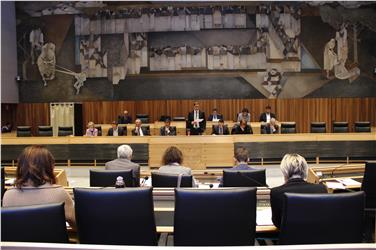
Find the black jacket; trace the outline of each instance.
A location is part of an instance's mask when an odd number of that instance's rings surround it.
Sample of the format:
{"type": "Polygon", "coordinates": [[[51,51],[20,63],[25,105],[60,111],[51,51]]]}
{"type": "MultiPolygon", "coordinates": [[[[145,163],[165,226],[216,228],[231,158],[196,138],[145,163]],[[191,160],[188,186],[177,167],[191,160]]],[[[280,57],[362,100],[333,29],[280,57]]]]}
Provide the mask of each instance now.
{"type": "Polygon", "coordinates": [[[271,189],[270,198],[271,205],[272,211],[272,220],[275,226],[279,228],[280,227],[283,210],[284,194],[288,192],[289,193],[327,193],[327,190],[325,186],[321,184],[315,184],[309,183],[300,178],[289,179],[285,184],[271,189]]]}
{"type": "MultiPolygon", "coordinates": [[[[265,112],[261,114],[259,120],[259,122],[267,122],[266,113],[265,112]]],[[[270,113],[271,118],[275,118],[276,120],[276,115],[274,113],[270,113]]]]}
{"type": "MultiPolygon", "coordinates": [[[[220,135],[219,134],[219,125],[214,125],[212,128],[212,134],[220,135]]],[[[223,135],[229,135],[229,130],[227,125],[224,125],[223,128],[223,135]]]]}
{"type": "MultiPolygon", "coordinates": [[[[199,119],[203,119],[203,121],[199,123],[199,124],[201,131],[204,131],[206,128],[206,122],[205,113],[201,111],[199,111],[199,119]]],[[[191,130],[194,129],[193,125],[191,124],[194,119],[194,111],[190,112],[189,111],[188,118],[188,124],[187,124],[191,130]]]]}
{"type": "MultiPolygon", "coordinates": [[[[148,127],[142,126],[141,127],[142,131],[144,136],[148,136],[150,135],[150,131],[146,128],[148,127]]],[[[140,135],[136,132],[136,128],[132,129],[132,135],[134,136],[138,136],[140,135]]]]}
{"type": "Polygon", "coordinates": [[[243,131],[240,126],[241,125],[235,125],[232,130],[231,134],[253,134],[253,131],[250,125],[246,125],[245,129],[243,131]]]}
{"type": "Polygon", "coordinates": [[[170,132],[168,134],[166,131],[165,126],[164,126],[160,128],[160,135],[163,136],[176,136],[176,127],[174,126],[170,126],[169,129],[170,132]]]}

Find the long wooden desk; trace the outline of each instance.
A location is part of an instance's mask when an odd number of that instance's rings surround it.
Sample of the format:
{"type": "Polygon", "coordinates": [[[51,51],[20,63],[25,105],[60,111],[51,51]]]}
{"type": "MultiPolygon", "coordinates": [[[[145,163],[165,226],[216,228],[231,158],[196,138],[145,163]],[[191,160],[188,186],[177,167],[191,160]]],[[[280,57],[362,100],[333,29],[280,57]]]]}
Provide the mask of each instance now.
{"type": "Polygon", "coordinates": [[[196,169],[203,169],[207,167],[224,166],[233,166],[234,150],[241,146],[249,149],[252,162],[274,159],[280,160],[286,153],[298,153],[310,159],[316,159],[317,164],[321,159],[336,159],[341,158],[349,160],[353,159],[371,159],[376,157],[376,133],[351,133],[337,134],[327,133],[325,134],[309,134],[241,135],[217,136],[212,135],[202,136],[187,136],[165,137],[158,136],[138,137],[73,137],[2,137],[2,162],[8,162],[15,161],[25,146],[36,144],[46,145],[57,161],[65,161],[69,166],[72,161],[79,161],[94,162],[111,160],[117,157],[116,149],[121,144],[130,144],[134,151],[133,160],[154,167],[160,166],[163,153],[166,148],[172,145],[176,145],[183,151],[184,157],[183,165],[196,169]]]}

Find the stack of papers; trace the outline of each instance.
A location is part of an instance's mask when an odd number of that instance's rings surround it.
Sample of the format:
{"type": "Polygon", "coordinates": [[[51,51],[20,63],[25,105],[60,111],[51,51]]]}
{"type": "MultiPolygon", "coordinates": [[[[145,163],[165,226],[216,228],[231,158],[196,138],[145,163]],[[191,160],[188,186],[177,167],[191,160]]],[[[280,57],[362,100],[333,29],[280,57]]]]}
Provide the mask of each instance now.
{"type": "Polygon", "coordinates": [[[341,179],[336,179],[337,181],[341,183],[345,186],[360,186],[361,184],[360,182],[353,180],[355,179],[347,178],[343,178],[341,179]]]}
{"type": "Polygon", "coordinates": [[[332,181],[328,181],[327,180],[326,185],[329,189],[346,189],[346,187],[340,182],[332,181]]]}
{"type": "Polygon", "coordinates": [[[272,212],[271,207],[264,207],[266,208],[258,209],[257,208],[256,217],[256,224],[260,226],[265,225],[273,225],[272,218],[272,212]]]}

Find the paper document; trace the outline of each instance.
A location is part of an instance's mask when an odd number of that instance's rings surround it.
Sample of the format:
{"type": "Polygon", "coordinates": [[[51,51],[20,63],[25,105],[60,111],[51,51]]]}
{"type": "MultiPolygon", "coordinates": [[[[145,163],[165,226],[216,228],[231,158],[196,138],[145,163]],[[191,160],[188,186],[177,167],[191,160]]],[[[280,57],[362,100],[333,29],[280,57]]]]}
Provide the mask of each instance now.
{"type": "Polygon", "coordinates": [[[214,119],[211,121],[215,122],[219,122],[220,119],[214,119]]]}
{"type": "Polygon", "coordinates": [[[272,218],[272,212],[271,207],[264,207],[266,208],[258,209],[257,208],[256,217],[256,224],[260,226],[263,225],[273,225],[272,218]]]}
{"type": "Polygon", "coordinates": [[[9,178],[11,179],[5,180],[5,185],[13,185],[15,181],[15,178],[9,178]]]}
{"type": "Polygon", "coordinates": [[[198,123],[203,121],[203,119],[196,119],[194,122],[198,123]]]}
{"type": "Polygon", "coordinates": [[[331,189],[346,189],[344,185],[341,182],[327,181],[326,184],[327,187],[331,189]]]}
{"type": "Polygon", "coordinates": [[[361,184],[361,183],[353,179],[349,178],[343,178],[341,179],[335,179],[339,182],[346,186],[360,186],[361,184]]]}
{"type": "Polygon", "coordinates": [[[145,182],[145,179],[144,178],[140,178],[140,185],[141,187],[144,186],[150,187],[151,185],[151,178],[148,178],[145,182]]]}

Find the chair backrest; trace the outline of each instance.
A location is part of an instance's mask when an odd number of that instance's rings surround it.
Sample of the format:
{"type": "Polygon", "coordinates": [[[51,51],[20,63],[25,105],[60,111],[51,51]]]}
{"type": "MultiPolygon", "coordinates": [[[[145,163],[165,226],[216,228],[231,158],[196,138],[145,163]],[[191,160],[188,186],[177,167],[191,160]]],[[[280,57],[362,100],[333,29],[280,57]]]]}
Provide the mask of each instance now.
{"type": "Polygon", "coordinates": [[[64,136],[73,135],[73,127],[71,126],[59,126],[58,129],[58,136],[64,136]]]}
{"type": "Polygon", "coordinates": [[[132,174],[133,170],[131,169],[127,169],[125,170],[90,170],[90,186],[93,187],[114,187],[118,176],[122,176],[126,187],[132,187],[134,186],[132,174]]]}
{"type": "Polygon", "coordinates": [[[175,121],[186,121],[186,118],[183,116],[175,116],[177,117],[173,117],[172,120],[175,121]]]}
{"type": "Polygon", "coordinates": [[[284,210],[282,217],[279,239],[279,244],[320,244],[343,243],[360,243],[362,240],[364,205],[364,192],[354,192],[350,193],[326,194],[301,194],[285,193],[284,210]]]}
{"type": "Polygon", "coordinates": [[[261,124],[260,127],[261,134],[266,134],[266,125],[265,124],[261,124]]]}
{"type": "Polygon", "coordinates": [[[296,133],[296,122],[282,122],[281,125],[281,133],[283,134],[292,133],[296,133]]]}
{"type": "Polygon", "coordinates": [[[235,188],[233,189],[213,189],[209,190],[191,189],[175,189],[175,196],[174,233],[174,246],[229,246],[254,245],[256,222],[256,188],[235,188]]]}
{"type": "Polygon", "coordinates": [[[142,123],[149,123],[149,115],[147,114],[136,114],[136,119],[140,119],[142,123]]]}
{"type": "Polygon", "coordinates": [[[310,127],[310,132],[313,133],[326,133],[326,123],[324,122],[311,122],[310,127]]]}
{"type": "Polygon", "coordinates": [[[38,126],[38,132],[37,130],[38,136],[53,136],[53,131],[52,126],[38,126]]]}
{"type": "Polygon", "coordinates": [[[371,208],[375,209],[376,207],[376,161],[367,161],[365,165],[365,170],[364,174],[361,188],[365,193],[366,203],[365,207],[367,208],[371,208]]]}
{"type": "Polygon", "coordinates": [[[31,126],[17,126],[17,137],[28,137],[32,136],[31,130],[31,126]]]}
{"type": "Polygon", "coordinates": [[[3,196],[5,192],[5,168],[3,167],[1,167],[1,202],[3,197],[3,196]]]}
{"type": "Polygon", "coordinates": [[[125,125],[118,125],[118,127],[123,129],[124,133],[124,136],[128,135],[127,134],[127,126],[125,125]]]}
{"type": "Polygon", "coordinates": [[[371,132],[371,123],[368,121],[358,121],[354,123],[355,127],[355,132],[371,132]]]}
{"type": "Polygon", "coordinates": [[[332,131],[334,133],[345,133],[349,132],[348,122],[333,122],[333,126],[332,131]]]}
{"type": "Polygon", "coordinates": [[[267,186],[266,183],[266,173],[265,169],[258,169],[256,170],[223,170],[223,186],[226,187],[248,187],[267,186]]]}
{"type": "Polygon", "coordinates": [[[109,189],[96,189],[74,188],[74,194],[76,218],[79,241],[84,244],[98,244],[121,245],[157,245],[157,236],[154,215],[154,208],[151,188],[131,188],[109,189]]]}
{"type": "MultiPolygon", "coordinates": [[[[169,174],[163,174],[155,172],[151,173],[152,182],[152,186],[155,187],[177,187],[179,175],[169,174]]],[[[180,187],[192,187],[192,176],[190,175],[183,175],[182,174],[181,179],[180,187]]]]}
{"type": "Polygon", "coordinates": [[[15,207],[1,208],[1,241],[27,242],[38,242],[61,243],[68,243],[68,236],[66,226],[64,208],[64,203],[60,203],[56,204],[51,204],[15,207]]]}
{"type": "Polygon", "coordinates": [[[167,118],[171,120],[171,116],[167,115],[161,115],[160,120],[158,120],[164,122],[167,118]]]}
{"type": "Polygon", "coordinates": [[[98,135],[97,133],[98,136],[102,136],[102,127],[99,125],[95,125],[95,127],[98,131],[98,135]]]}

